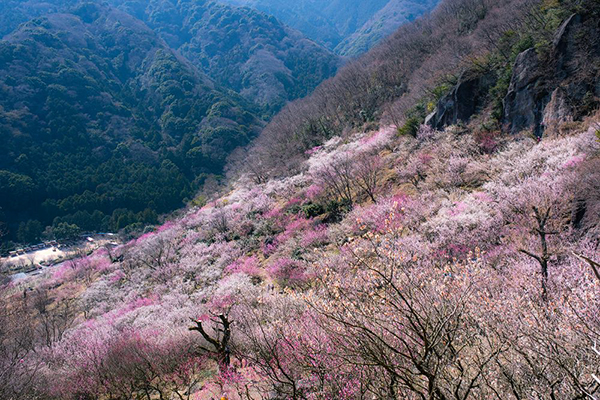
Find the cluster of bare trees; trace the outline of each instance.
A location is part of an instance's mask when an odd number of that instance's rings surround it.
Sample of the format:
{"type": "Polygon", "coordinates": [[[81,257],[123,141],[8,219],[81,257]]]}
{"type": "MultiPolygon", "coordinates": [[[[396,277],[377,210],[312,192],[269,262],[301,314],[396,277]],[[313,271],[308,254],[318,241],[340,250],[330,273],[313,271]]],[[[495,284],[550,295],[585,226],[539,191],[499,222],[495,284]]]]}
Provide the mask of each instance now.
{"type": "Polygon", "coordinates": [[[365,196],[376,203],[376,197],[380,188],[383,165],[380,157],[375,154],[361,153],[357,155],[351,155],[348,153],[341,153],[336,155],[325,165],[323,165],[313,171],[315,182],[324,187],[329,199],[338,199],[350,207],[355,203],[357,197],[365,196]]]}
{"type": "MultiPolygon", "coordinates": [[[[569,286],[548,288],[541,302],[539,294],[527,295],[526,288],[538,285],[530,276],[515,276],[507,280],[477,259],[446,264],[402,252],[401,237],[370,237],[345,249],[347,259],[334,258],[322,268],[316,290],[300,297],[269,298],[264,305],[250,302],[238,309],[240,324],[236,326],[239,355],[249,360],[269,382],[271,388],[261,398],[266,399],[274,395],[294,399],[341,395],[346,399],[427,399],[438,400],[560,398],[596,399],[599,392],[597,347],[592,347],[598,327],[598,300],[586,300],[584,291],[572,292],[569,286]],[[288,312],[294,312],[295,318],[285,318],[288,312]]],[[[600,283],[600,263],[578,254],[569,265],[573,274],[591,284],[600,283]]]]}
{"type": "Polygon", "coordinates": [[[28,397],[34,398],[33,382],[36,377],[36,367],[24,363],[25,358],[34,351],[36,344],[36,337],[35,326],[28,309],[22,302],[12,303],[7,299],[1,298],[0,303],[0,397],[4,399],[23,399],[28,397]]]}

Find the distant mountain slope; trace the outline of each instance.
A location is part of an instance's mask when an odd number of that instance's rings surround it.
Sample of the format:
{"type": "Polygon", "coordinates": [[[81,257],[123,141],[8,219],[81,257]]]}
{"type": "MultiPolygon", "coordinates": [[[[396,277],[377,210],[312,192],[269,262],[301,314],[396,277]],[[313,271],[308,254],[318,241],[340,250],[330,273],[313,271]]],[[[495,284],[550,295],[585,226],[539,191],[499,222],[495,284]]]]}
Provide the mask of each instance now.
{"type": "Polygon", "coordinates": [[[112,3],[145,22],[170,44],[199,68],[222,85],[238,92],[248,99],[266,107],[268,111],[279,110],[287,101],[304,96],[312,91],[319,83],[333,75],[340,63],[339,58],[321,46],[305,38],[298,32],[283,25],[276,19],[260,12],[246,8],[233,7],[212,1],[185,0],[177,2],[166,0],[112,0],[112,3]]]}
{"type": "Polygon", "coordinates": [[[299,30],[311,38],[325,44],[328,48],[333,49],[347,36],[351,34],[367,22],[372,15],[385,6],[388,0],[341,0],[323,1],[301,0],[296,1],[274,0],[223,0],[232,4],[248,6],[261,10],[278,18],[293,27],[299,30]]]}
{"type": "Polygon", "coordinates": [[[380,40],[393,32],[402,24],[412,21],[418,17],[432,10],[440,0],[391,0],[362,26],[336,46],[335,50],[337,53],[350,56],[364,53],[372,47],[380,40]]]}
{"type": "Polygon", "coordinates": [[[74,5],[78,0],[46,0],[42,1],[38,0],[2,0],[0,3],[0,39],[12,32],[21,24],[26,22],[33,18],[48,14],[62,11],[66,8],[74,5]]]}
{"type": "MultiPolygon", "coordinates": [[[[278,110],[288,101],[307,95],[322,81],[334,75],[341,62],[338,56],[272,17],[254,9],[233,7],[220,1],[192,0],[173,1],[169,0],[108,0],[109,4],[119,8],[145,23],[167,42],[170,47],[177,50],[218,83],[239,93],[248,99],[265,107],[265,111],[270,114],[278,110]]],[[[69,12],[77,4],[100,0],[47,0],[7,0],[0,3],[0,38],[8,34],[29,19],[58,12],[69,12]]]]}
{"type": "Polygon", "coordinates": [[[292,1],[284,0],[222,0],[232,4],[249,6],[273,15],[311,38],[343,55],[354,55],[367,50],[380,39],[391,33],[403,23],[410,21],[433,8],[440,0],[337,0],[325,1],[303,0],[292,1]]]}
{"type": "Polygon", "coordinates": [[[0,187],[3,195],[0,201],[0,219],[8,222],[14,232],[16,222],[36,218],[49,225],[55,217],[63,217],[85,229],[119,229],[133,222],[151,222],[151,213],[169,211],[182,205],[182,199],[192,194],[195,186],[192,182],[200,173],[220,172],[229,152],[239,145],[245,145],[256,134],[259,123],[252,113],[252,107],[236,94],[219,88],[211,80],[174,52],[151,30],[138,20],[120,11],[86,3],[74,10],[72,14],[57,14],[32,20],[0,42],[0,187]],[[128,216],[119,222],[120,214],[128,216]],[[148,215],[135,214],[147,210],[148,215]]]}

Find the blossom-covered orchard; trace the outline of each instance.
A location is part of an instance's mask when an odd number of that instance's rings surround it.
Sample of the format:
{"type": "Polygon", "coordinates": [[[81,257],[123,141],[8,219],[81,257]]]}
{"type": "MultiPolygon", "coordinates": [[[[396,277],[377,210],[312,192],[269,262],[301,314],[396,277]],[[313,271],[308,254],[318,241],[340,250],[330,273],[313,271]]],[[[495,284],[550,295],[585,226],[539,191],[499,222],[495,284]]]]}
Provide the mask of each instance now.
{"type": "Polygon", "coordinates": [[[191,208],[181,217],[117,249],[102,249],[87,257],[49,269],[43,276],[3,284],[0,305],[0,398],[7,399],[259,399],[590,399],[600,396],[600,361],[595,344],[600,337],[599,223],[600,219],[600,124],[592,118],[570,133],[538,139],[495,134],[493,147],[463,129],[452,127],[440,132],[422,126],[416,137],[399,136],[393,128],[336,138],[313,150],[299,174],[259,183],[249,174],[232,183],[228,193],[201,208],[191,208]]]}

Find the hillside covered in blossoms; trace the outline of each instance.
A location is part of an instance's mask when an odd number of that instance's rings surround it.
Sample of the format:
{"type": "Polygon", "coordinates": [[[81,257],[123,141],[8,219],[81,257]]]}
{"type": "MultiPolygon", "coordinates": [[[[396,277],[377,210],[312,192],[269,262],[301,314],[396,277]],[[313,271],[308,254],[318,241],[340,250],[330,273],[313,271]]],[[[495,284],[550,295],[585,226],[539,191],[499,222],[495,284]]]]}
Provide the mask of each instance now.
{"type": "Polygon", "coordinates": [[[600,163],[600,25],[600,7],[594,1],[445,0],[432,15],[400,29],[395,35],[318,87],[311,96],[287,105],[264,129],[256,141],[229,159],[227,182],[138,237],[44,269],[40,275],[14,279],[5,275],[0,288],[0,399],[101,400],[211,400],[346,400],[595,399],[600,397],[600,163]]]}

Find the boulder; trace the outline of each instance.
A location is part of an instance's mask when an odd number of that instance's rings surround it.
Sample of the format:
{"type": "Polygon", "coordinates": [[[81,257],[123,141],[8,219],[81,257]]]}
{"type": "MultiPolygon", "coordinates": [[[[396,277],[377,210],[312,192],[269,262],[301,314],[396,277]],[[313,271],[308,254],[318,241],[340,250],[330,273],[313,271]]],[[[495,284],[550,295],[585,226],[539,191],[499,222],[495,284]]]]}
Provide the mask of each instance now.
{"type": "Polygon", "coordinates": [[[553,48],[555,57],[557,78],[564,79],[568,77],[571,73],[576,72],[577,66],[575,65],[575,60],[578,53],[578,40],[576,35],[582,25],[582,18],[580,15],[574,14],[567,19],[561,26],[554,37],[553,44],[553,48]]]}

